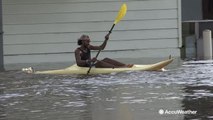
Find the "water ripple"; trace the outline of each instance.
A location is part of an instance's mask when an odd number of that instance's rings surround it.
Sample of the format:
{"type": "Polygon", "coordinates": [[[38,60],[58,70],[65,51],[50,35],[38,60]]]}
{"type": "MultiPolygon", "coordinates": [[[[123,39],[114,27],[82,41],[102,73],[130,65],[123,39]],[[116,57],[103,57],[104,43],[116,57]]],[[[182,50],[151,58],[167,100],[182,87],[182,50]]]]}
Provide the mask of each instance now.
{"type": "Polygon", "coordinates": [[[127,113],[131,113],[131,110],[134,110],[134,114],[139,118],[146,116],[145,113],[152,116],[159,117],[155,112],[159,110],[163,106],[169,109],[186,109],[197,110],[199,114],[191,118],[201,119],[204,115],[207,119],[213,117],[207,111],[213,110],[205,104],[211,105],[213,96],[213,79],[212,75],[213,71],[212,63],[200,64],[184,63],[184,65],[178,68],[168,70],[164,72],[144,71],[117,73],[86,76],[70,75],[32,75],[21,73],[18,71],[11,71],[4,73],[0,73],[1,78],[0,89],[0,115],[6,117],[13,115],[19,119],[24,115],[28,114],[27,118],[48,119],[56,120],[60,116],[66,116],[64,120],[72,118],[75,120],[84,119],[90,119],[91,116],[98,118],[102,115],[111,113],[121,114],[120,111],[127,113]],[[125,109],[121,109],[123,105],[125,109]],[[196,105],[202,105],[199,107],[196,105]],[[94,112],[98,114],[93,114],[94,112]]]}

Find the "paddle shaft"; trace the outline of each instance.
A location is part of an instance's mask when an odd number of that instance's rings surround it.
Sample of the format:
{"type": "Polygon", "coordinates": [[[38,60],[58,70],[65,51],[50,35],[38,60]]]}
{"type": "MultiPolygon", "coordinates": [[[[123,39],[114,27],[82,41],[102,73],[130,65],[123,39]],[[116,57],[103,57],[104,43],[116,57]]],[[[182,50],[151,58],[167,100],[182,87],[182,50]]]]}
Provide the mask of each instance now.
{"type": "MultiPolygon", "coordinates": [[[[90,66],[89,70],[87,72],[87,76],[89,74],[91,69],[94,64],[93,62],[90,66]]],[[[110,35],[115,25],[116,24],[113,24],[109,32],[109,36],[110,35]]],[[[99,55],[101,51],[101,49],[99,49],[98,54],[97,52],[95,59],[96,57],[96,60],[99,55]]]]}
{"type": "MultiPolygon", "coordinates": [[[[109,36],[110,35],[115,25],[116,24],[113,24],[109,32],[109,36]]],[[[96,55],[96,59],[98,57],[101,51],[101,48],[96,55]]]]}

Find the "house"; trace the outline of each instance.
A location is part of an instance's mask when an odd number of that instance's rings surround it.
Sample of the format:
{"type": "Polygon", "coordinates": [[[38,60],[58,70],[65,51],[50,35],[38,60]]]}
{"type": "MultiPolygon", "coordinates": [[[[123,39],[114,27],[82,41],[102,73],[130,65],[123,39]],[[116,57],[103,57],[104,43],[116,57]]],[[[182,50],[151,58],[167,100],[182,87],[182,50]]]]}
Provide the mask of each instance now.
{"type": "MultiPolygon", "coordinates": [[[[3,38],[4,60],[4,64],[23,63],[57,62],[71,61],[75,61],[73,52],[77,46],[77,39],[83,34],[88,34],[92,40],[92,44],[98,45],[102,43],[116,16],[121,4],[125,2],[128,6],[128,10],[126,15],[122,21],[116,25],[105,50],[101,53],[100,57],[125,58],[164,58],[170,55],[179,58],[180,56],[180,47],[182,46],[181,27],[181,0],[2,0],[3,16],[3,28],[4,34],[3,38]]],[[[94,56],[97,52],[93,52],[94,56]]]]}

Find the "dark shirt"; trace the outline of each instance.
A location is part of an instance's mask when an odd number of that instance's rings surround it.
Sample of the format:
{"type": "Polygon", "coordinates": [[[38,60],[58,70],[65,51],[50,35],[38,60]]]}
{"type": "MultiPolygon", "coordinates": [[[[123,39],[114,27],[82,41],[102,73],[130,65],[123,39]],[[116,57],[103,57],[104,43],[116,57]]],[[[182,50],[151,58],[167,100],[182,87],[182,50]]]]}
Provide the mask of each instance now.
{"type": "MultiPolygon", "coordinates": [[[[81,60],[87,60],[91,59],[91,53],[90,49],[87,48],[86,50],[82,50],[81,48],[77,48],[81,51],[80,57],[81,55],[81,60]]],[[[81,67],[89,67],[91,65],[87,64],[84,66],[81,67]]]]}

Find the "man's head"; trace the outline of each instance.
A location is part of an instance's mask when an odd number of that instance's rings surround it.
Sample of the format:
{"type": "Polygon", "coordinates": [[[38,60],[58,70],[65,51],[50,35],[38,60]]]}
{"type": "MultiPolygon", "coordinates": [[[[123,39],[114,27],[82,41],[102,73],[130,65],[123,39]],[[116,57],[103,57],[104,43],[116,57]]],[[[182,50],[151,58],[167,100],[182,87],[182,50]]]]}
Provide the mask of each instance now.
{"type": "Polygon", "coordinates": [[[90,39],[88,35],[82,35],[78,40],[78,45],[81,45],[88,46],[90,42],[90,39]]]}

